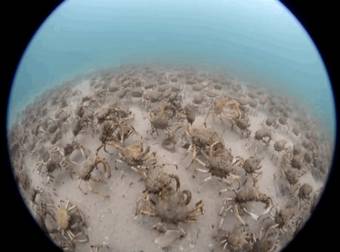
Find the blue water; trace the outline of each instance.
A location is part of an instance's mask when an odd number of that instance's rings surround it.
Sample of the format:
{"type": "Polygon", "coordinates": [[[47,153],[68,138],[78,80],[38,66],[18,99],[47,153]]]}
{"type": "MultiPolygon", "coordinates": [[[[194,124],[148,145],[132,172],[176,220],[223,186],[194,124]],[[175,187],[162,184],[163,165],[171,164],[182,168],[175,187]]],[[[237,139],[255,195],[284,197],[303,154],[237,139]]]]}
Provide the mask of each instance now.
{"type": "Polygon", "coordinates": [[[64,80],[79,74],[100,68],[132,63],[162,63],[185,64],[223,68],[241,79],[269,86],[284,91],[310,107],[317,117],[324,121],[331,135],[335,135],[335,116],[332,92],[327,73],[315,46],[303,28],[294,17],[279,1],[273,0],[123,0],[70,0],[65,2],[46,20],[30,43],[18,68],[10,100],[8,126],[12,123],[17,113],[37,95],[64,80]]]}

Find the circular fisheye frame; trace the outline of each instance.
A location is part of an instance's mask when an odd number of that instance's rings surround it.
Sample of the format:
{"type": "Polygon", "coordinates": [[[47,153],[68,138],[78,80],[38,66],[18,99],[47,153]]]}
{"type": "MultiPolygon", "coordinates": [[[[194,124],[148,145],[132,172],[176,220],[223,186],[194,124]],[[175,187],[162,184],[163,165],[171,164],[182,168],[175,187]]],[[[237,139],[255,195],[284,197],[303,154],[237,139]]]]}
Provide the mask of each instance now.
{"type": "Polygon", "coordinates": [[[292,240],[310,217],[325,187],[332,161],[335,138],[335,123],[334,100],[329,80],[322,60],[313,42],[295,17],[278,1],[261,0],[245,1],[189,0],[185,1],[131,0],[125,1],[91,0],[71,0],[63,3],[44,22],[31,41],[20,62],[12,88],[8,112],[8,146],[14,174],[24,200],[34,218],[54,243],[65,251],[146,251],[150,252],[167,251],[280,251],[292,240]]]}

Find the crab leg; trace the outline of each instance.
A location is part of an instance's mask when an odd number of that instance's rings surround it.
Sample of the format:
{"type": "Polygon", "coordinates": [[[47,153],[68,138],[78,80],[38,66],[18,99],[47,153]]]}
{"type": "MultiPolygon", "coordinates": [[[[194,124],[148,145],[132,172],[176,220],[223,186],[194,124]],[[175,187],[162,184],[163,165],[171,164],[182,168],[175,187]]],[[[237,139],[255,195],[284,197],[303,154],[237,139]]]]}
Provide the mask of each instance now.
{"type": "Polygon", "coordinates": [[[239,207],[235,205],[234,208],[235,215],[237,219],[241,222],[242,225],[245,225],[245,221],[243,219],[240,215],[238,208],[239,207]]]}
{"type": "Polygon", "coordinates": [[[209,176],[207,177],[202,181],[206,182],[212,179],[212,176],[209,176]]]}
{"type": "Polygon", "coordinates": [[[259,217],[259,216],[254,213],[249,211],[247,208],[244,207],[242,208],[244,212],[251,216],[253,219],[257,221],[259,217]]]}

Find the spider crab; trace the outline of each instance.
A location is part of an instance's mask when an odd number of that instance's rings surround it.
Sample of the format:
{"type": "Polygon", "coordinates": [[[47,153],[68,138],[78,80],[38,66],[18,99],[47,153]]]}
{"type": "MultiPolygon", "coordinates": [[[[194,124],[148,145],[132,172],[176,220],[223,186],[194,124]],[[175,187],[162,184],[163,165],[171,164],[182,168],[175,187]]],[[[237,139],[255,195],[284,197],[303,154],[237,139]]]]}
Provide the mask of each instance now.
{"type": "Polygon", "coordinates": [[[198,168],[195,170],[205,173],[210,173],[210,176],[209,176],[203,180],[207,181],[215,177],[229,184],[233,184],[228,179],[230,178],[238,182],[238,189],[240,186],[240,176],[235,174],[235,163],[239,162],[237,160],[233,162],[233,157],[230,149],[225,148],[224,144],[220,142],[216,142],[210,145],[208,155],[205,150],[201,152],[202,156],[205,158],[205,162],[197,158],[196,159],[199,163],[205,167],[205,169],[198,168]]]}
{"type": "Polygon", "coordinates": [[[50,220],[51,222],[49,230],[49,235],[62,247],[67,248],[64,250],[73,250],[75,243],[87,243],[89,240],[87,235],[85,231],[86,225],[84,218],[77,206],[73,204],[68,201],[65,202],[61,200],[56,208],[54,205],[51,206],[53,210],[48,213],[51,218],[50,220]],[[58,237],[59,234],[62,237],[58,237]]]}
{"type": "MultiPolygon", "coordinates": [[[[225,213],[229,211],[233,212],[235,216],[242,225],[246,224],[240,214],[245,213],[257,221],[260,216],[252,212],[247,209],[246,204],[250,202],[260,202],[264,204],[266,208],[261,215],[264,215],[271,211],[273,205],[271,197],[265,194],[260,192],[255,187],[248,185],[244,185],[241,189],[237,191],[233,190],[235,196],[231,197],[227,197],[219,213],[221,216],[225,213]]],[[[223,225],[224,219],[222,216],[220,223],[220,226],[223,225]]]]}
{"type": "Polygon", "coordinates": [[[207,114],[205,120],[205,124],[210,114],[213,113],[214,117],[217,117],[224,125],[224,119],[226,119],[232,121],[232,122],[243,117],[242,106],[240,102],[233,98],[229,96],[225,96],[217,98],[216,98],[210,107],[207,114]]]}
{"type": "Polygon", "coordinates": [[[188,190],[180,190],[178,186],[175,190],[169,190],[163,191],[158,194],[154,194],[144,193],[144,197],[137,202],[136,212],[136,216],[140,214],[153,217],[159,217],[161,222],[155,225],[154,228],[158,228],[164,224],[172,224],[177,225],[180,223],[188,223],[195,222],[199,216],[204,214],[203,206],[203,202],[201,200],[196,203],[194,208],[190,210],[189,205],[192,198],[191,192],[188,190]]]}
{"type": "Polygon", "coordinates": [[[178,191],[180,187],[180,180],[178,176],[173,174],[169,174],[165,172],[160,168],[162,167],[155,166],[154,168],[150,169],[147,170],[144,174],[145,184],[145,188],[144,192],[146,192],[150,194],[158,194],[166,192],[174,191],[178,191]],[[173,180],[175,183],[175,190],[172,185],[172,184],[173,180]]]}
{"type": "Polygon", "coordinates": [[[148,169],[151,167],[155,166],[157,161],[154,152],[150,152],[150,146],[144,147],[143,142],[142,140],[139,141],[124,147],[121,145],[116,143],[112,143],[113,147],[118,150],[118,155],[119,155],[121,159],[117,159],[118,162],[124,162],[134,171],[143,175],[146,171],[148,169]]]}
{"type": "Polygon", "coordinates": [[[192,152],[192,159],[188,167],[190,167],[194,160],[197,160],[197,155],[202,154],[202,152],[207,150],[211,147],[210,146],[216,143],[221,143],[221,139],[218,134],[218,133],[213,130],[209,128],[203,127],[196,127],[188,126],[185,132],[189,139],[190,144],[187,150],[192,152]]]}
{"type": "Polygon", "coordinates": [[[77,174],[79,179],[79,183],[78,187],[84,194],[88,194],[82,188],[80,183],[85,182],[89,183],[90,181],[95,182],[103,182],[103,176],[101,176],[97,173],[94,173],[99,171],[103,168],[106,178],[111,178],[111,168],[108,163],[106,159],[99,156],[98,153],[93,153],[89,150],[80,145],[78,149],[80,156],[77,158],[80,160],[73,160],[74,157],[68,156],[64,162],[64,166],[71,167],[73,171],[75,170],[77,174]]]}
{"type": "Polygon", "coordinates": [[[116,123],[124,121],[128,121],[133,120],[134,117],[131,111],[128,110],[123,108],[116,104],[112,104],[110,105],[100,109],[100,111],[96,113],[98,123],[101,124],[106,121],[114,122],[116,123]]]}
{"type": "Polygon", "coordinates": [[[261,159],[257,157],[253,156],[248,157],[250,158],[244,159],[241,157],[237,157],[237,161],[236,161],[240,167],[242,167],[245,172],[247,175],[251,175],[253,179],[254,185],[256,184],[258,176],[259,176],[263,173],[259,170],[262,168],[261,163],[261,159]]]}
{"type": "Polygon", "coordinates": [[[100,140],[102,144],[98,147],[96,151],[97,153],[103,148],[106,153],[108,153],[106,146],[111,144],[109,143],[117,143],[124,144],[125,140],[133,134],[136,133],[135,129],[125,121],[121,121],[116,123],[112,122],[107,122],[103,123],[100,138],[100,140]]]}
{"type": "Polygon", "coordinates": [[[246,225],[238,225],[233,228],[231,232],[228,232],[222,229],[217,230],[217,234],[214,238],[219,242],[223,249],[223,250],[227,249],[232,252],[251,252],[254,244],[256,240],[254,234],[250,232],[246,225]]]}
{"type": "Polygon", "coordinates": [[[170,124],[170,120],[176,115],[176,109],[172,104],[165,102],[164,102],[160,104],[159,108],[155,109],[150,112],[149,113],[149,119],[151,126],[151,134],[157,133],[155,134],[158,135],[158,130],[163,130],[168,129],[170,124]]]}

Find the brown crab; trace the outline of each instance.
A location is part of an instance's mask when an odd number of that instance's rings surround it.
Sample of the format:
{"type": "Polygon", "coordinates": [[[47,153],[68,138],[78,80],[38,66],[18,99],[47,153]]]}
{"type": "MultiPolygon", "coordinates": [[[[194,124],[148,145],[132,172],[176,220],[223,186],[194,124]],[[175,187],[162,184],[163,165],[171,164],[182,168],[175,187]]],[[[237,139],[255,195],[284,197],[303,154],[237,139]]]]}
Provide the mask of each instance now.
{"type": "Polygon", "coordinates": [[[269,145],[270,142],[272,138],[272,135],[270,130],[265,128],[262,128],[258,130],[255,133],[255,140],[262,141],[264,144],[269,145]]]}
{"type": "Polygon", "coordinates": [[[178,191],[180,187],[180,180],[178,176],[173,174],[169,174],[163,171],[162,167],[158,166],[153,167],[155,168],[149,169],[144,173],[144,178],[145,188],[144,192],[146,192],[150,194],[158,194],[163,193],[164,195],[164,192],[168,193],[171,191],[178,191]],[[171,182],[174,181],[175,183],[175,187],[174,189],[171,182]]]}
{"type": "Polygon", "coordinates": [[[199,168],[195,170],[205,173],[210,173],[210,176],[209,176],[203,180],[208,182],[212,177],[216,177],[222,180],[228,184],[233,184],[228,179],[230,178],[237,181],[240,187],[240,180],[239,182],[240,177],[238,175],[234,174],[235,170],[235,166],[234,166],[237,161],[233,162],[233,157],[230,149],[225,148],[224,144],[220,142],[214,142],[209,148],[208,155],[205,150],[201,152],[202,156],[205,158],[205,162],[197,158],[196,159],[199,163],[203,165],[206,169],[201,169],[199,168]]]}
{"type": "Polygon", "coordinates": [[[122,120],[126,121],[133,120],[134,117],[131,111],[128,110],[123,108],[116,104],[112,104],[108,106],[100,109],[100,110],[97,114],[97,119],[99,124],[101,124],[106,121],[112,121],[117,123],[118,122],[122,120]]]}
{"type": "Polygon", "coordinates": [[[106,147],[112,143],[117,143],[124,144],[125,140],[131,136],[131,135],[136,134],[136,129],[135,131],[134,127],[129,124],[124,120],[123,120],[116,123],[113,122],[109,122],[103,123],[100,137],[100,141],[103,143],[96,150],[97,153],[103,148],[105,152],[109,153],[108,152],[106,147]]]}
{"type": "Polygon", "coordinates": [[[105,244],[101,244],[97,245],[90,245],[91,252],[107,252],[112,251],[110,246],[109,246],[105,244]]]}
{"type": "Polygon", "coordinates": [[[238,225],[233,228],[231,232],[228,232],[222,229],[219,229],[217,234],[214,238],[219,242],[223,249],[223,250],[228,249],[228,251],[235,252],[251,252],[253,247],[253,245],[255,242],[255,235],[251,232],[249,230],[246,225],[238,225]]]}
{"type": "MultiPolygon", "coordinates": [[[[233,190],[234,194],[234,197],[227,197],[220,211],[220,215],[226,212],[230,211],[234,212],[235,216],[242,225],[245,225],[245,222],[241,216],[240,213],[244,212],[254,219],[257,220],[259,216],[251,212],[245,207],[248,202],[260,202],[264,204],[266,208],[261,215],[267,214],[271,209],[273,205],[271,197],[265,194],[260,192],[254,187],[246,184],[238,191],[233,190]]],[[[223,225],[224,219],[222,216],[220,224],[223,225]]]]}
{"type": "Polygon", "coordinates": [[[243,158],[239,157],[237,157],[237,162],[239,166],[243,168],[247,175],[251,175],[253,179],[254,183],[254,187],[256,183],[258,176],[262,174],[261,169],[262,168],[261,163],[262,160],[259,157],[251,156],[250,157],[244,160],[243,158]]]}
{"type": "MultiPolygon", "coordinates": [[[[111,168],[105,158],[102,158],[98,155],[96,155],[92,153],[91,152],[89,156],[85,156],[85,161],[79,164],[71,161],[73,164],[77,169],[77,173],[80,180],[79,179],[79,183],[78,187],[86,196],[87,192],[82,189],[81,184],[83,182],[88,182],[92,181],[97,182],[102,182],[104,178],[96,176],[99,174],[94,175],[94,170],[99,170],[100,168],[99,164],[100,165],[102,165],[106,177],[109,178],[111,177],[111,168]]],[[[96,193],[92,188],[89,190],[96,193]]]]}
{"type": "Polygon", "coordinates": [[[195,121],[196,113],[196,109],[192,104],[188,104],[184,106],[183,111],[184,114],[188,122],[191,124],[195,121]]]}
{"type": "Polygon", "coordinates": [[[171,191],[164,193],[158,195],[145,193],[144,198],[138,201],[137,204],[136,215],[140,214],[149,216],[154,217],[159,217],[162,223],[167,223],[176,225],[182,222],[187,223],[191,222],[195,222],[199,216],[204,214],[203,206],[203,202],[199,201],[195,204],[195,208],[190,210],[188,206],[191,201],[191,192],[187,190],[180,191],[178,190],[176,191],[171,191]]]}
{"type": "Polygon", "coordinates": [[[274,226],[268,225],[263,225],[261,228],[258,236],[255,236],[255,241],[253,245],[252,252],[271,252],[276,250],[279,244],[278,245],[279,231],[278,233],[274,226]]]}
{"type": "Polygon", "coordinates": [[[167,103],[162,103],[159,108],[154,110],[149,113],[149,120],[151,124],[151,134],[156,133],[158,136],[158,130],[163,130],[168,129],[170,122],[170,120],[174,117],[176,113],[175,109],[171,104],[167,103]]]}
{"type": "Polygon", "coordinates": [[[242,137],[249,137],[251,133],[250,129],[249,131],[250,124],[249,117],[248,117],[244,115],[238,118],[235,118],[231,123],[231,128],[234,129],[235,127],[239,130],[242,137]]]}

